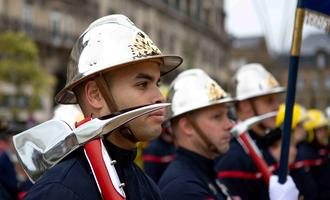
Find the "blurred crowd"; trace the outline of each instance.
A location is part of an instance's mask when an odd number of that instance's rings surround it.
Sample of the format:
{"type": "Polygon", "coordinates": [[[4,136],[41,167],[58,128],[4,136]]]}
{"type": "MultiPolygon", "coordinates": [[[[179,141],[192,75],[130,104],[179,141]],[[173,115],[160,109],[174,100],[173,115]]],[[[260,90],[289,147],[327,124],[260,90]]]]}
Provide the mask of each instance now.
{"type": "Polygon", "coordinates": [[[28,190],[32,185],[32,184],[25,173],[18,160],[13,146],[12,139],[13,135],[18,133],[16,129],[9,127],[8,122],[4,120],[0,120],[0,131],[0,199],[7,200],[11,200],[22,199],[28,190]]]}

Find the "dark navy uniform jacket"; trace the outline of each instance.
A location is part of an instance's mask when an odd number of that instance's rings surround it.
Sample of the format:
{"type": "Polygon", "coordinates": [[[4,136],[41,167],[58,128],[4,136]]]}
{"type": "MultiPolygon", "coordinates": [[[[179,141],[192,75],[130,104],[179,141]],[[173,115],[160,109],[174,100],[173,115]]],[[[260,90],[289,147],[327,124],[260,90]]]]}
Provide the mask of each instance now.
{"type": "MultiPolygon", "coordinates": [[[[235,138],[233,138],[230,144],[229,152],[216,159],[215,167],[218,174],[218,177],[227,187],[231,196],[234,197],[239,197],[243,200],[269,200],[268,188],[252,159],[244,150],[235,138]]],[[[262,152],[265,153],[264,149],[265,147],[264,139],[259,136],[251,131],[249,133],[251,137],[262,152]]]]}
{"type": "Polygon", "coordinates": [[[17,198],[18,188],[17,189],[18,181],[17,183],[15,168],[6,151],[2,150],[0,150],[0,199],[3,200],[8,200],[13,199],[13,200],[17,198]]]}
{"type": "Polygon", "coordinates": [[[167,142],[159,136],[158,138],[150,142],[148,147],[143,150],[142,161],[143,159],[144,165],[144,170],[147,175],[148,175],[157,183],[163,173],[167,167],[170,162],[174,159],[175,151],[175,146],[171,143],[167,142]]]}
{"type": "Polygon", "coordinates": [[[183,148],[179,147],[176,153],[176,157],[170,164],[163,174],[158,184],[160,188],[161,192],[163,198],[167,200],[201,200],[222,199],[226,199],[226,197],[218,185],[215,181],[216,175],[213,166],[214,165],[213,160],[210,160],[200,155],[183,148]]]}
{"type": "Polygon", "coordinates": [[[312,176],[317,185],[318,189],[318,199],[330,199],[330,167],[329,152],[329,148],[321,147],[315,144],[302,143],[298,149],[297,162],[302,166],[304,170],[312,176]]]}
{"type": "MultiPolygon", "coordinates": [[[[30,190],[25,198],[25,199],[30,200],[34,199],[37,200],[91,200],[103,199],[101,197],[89,165],[82,148],[80,148],[44,174],[44,175],[30,190]]],[[[136,199],[137,200],[161,199],[159,190],[156,184],[148,177],[144,173],[134,162],[134,159],[136,155],[136,151],[123,150],[117,147],[105,140],[104,143],[112,159],[118,161],[115,166],[121,182],[125,183],[124,189],[128,200],[136,199]]]]}

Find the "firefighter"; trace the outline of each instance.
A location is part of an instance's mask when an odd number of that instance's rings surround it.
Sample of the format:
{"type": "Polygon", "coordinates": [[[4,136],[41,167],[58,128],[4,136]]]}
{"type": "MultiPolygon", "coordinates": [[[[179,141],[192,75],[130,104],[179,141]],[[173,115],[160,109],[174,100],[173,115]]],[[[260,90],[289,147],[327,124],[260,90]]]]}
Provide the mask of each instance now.
{"type": "Polygon", "coordinates": [[[0,199],[7,200],[13,200],[17,199],[18,195],[18,181],[16,175],[14,159],[15,156],[12,143],[12,136],[9,132],[8,129],[3,120],[0,120],[0,199]]]}
{"type": "Polygon", "coordinates": [[[0,200],[15,200],[22,199],[26,193],[32,185],[25,173],[22,167],[18,161],[13,144],[12,137],[20,130],[15,130],[14,126],[9,126],[8,122],[0,120],[0,200]]]}
{"type": "MultiPolygon", "coordinates": [[[[55,102],[63,104],[78,104],[86,118],[90,116],[101,117],[128,108],[148,104],[164,102],[164,98],[161,94],[158,85],[161,76],[173,70],[181,64],[182,58],[178,56],[164,55],[144,32],[138,28],[126,17],[122,15],[109,15],[94,21],[82,34],[74,45],[70,56],[70,60],[67,69],[67,84],[55,97],[55,102]]],[[[162,109],[140,117],[130,122],[126,125],[105,136],[101,143],[102,155],[109,155],[115,162],[110,163],[100,162],[97,166],[90,163],[91,156],[87,158],[85,148],[80,148],[72,153],[44,174],[28,193],[26,199],[61,199],[72,200],[82,199],[86,200],[105,199],[106,190],[102,190],[102,183],[98,180],[106,180],[107,176],[103,177],[95,175],[100,171],[93,170],[109,169],[110,164],[115,166],[115,171],[109,171],[109,176],[115,173],[119,178],[119,183],[113,182],[114,187],[123,189],[126,197],[119,199],[161,199],[158,187],[134,162],[136,154],[136,142],[141,141],[148,141],[157,137],[161,132],[161,125],[165,118],[165,110],[162,109]]]]}
{"type": "MultiPolygon", "coordinates": [[[[199,69],[192,69],[181,72],[172,83],[169,95],[169,99],[172,103],[169,118],[175,138],[175,142],[178,146],[175,159],[171,162],[158,183],[163,197],[169,200],[175,199],[186,200],[223,199],[230,199],[226,186],[220,180],[216,180],[216,175],[213,162],[215,157],[221,154],[225,154],[229,148],[229,143],[231,138],[230,131],[234,124],[232,120],[228,118],[229,112],[229,107],[234,101],[227,92],[226,92],[213,80],[203,71],[199,69]]],[[[290,177],[286,185],[280,185],[276,183],[276,177],[271,177],[270,195],[271,199],[284,199],[282,198],[274,198],[274,196],[281,196],[275,191],[281,191],[283,196],[287,199],[296,199],[297,190],[290,177]]]]}
{"type": "Polygon", "coordinates": [[[308,120],[304,123],[304,127],[307,132],[307,138],[306,142],[299,146],[297,158],[298,163],[303,166],[304,170],[310,174],[314,179],[317,184],[318,190],[318,199],[330,199],[330,185],[329,181],[330,173],[329,150],[329,137],[328,120],[325,115],[321,110],[315,109],[308,109],[307,114],[308,120]]]}
{"type": "Polygon", "coordinates": [[[162,196],[166,199],[206,199],[210,198],[222,199],[226,199],[226,191],[222,191],[215,181],[215,176],[213,168],[213,160],[216,155],[226,152],[229,146],[230,134],[230,130],[233,126],[233,122],[227,117],[228,111],[227,105],[234,101],[222,88],[203,71],[199,69],[192,69],[183,72],[177,76],[170,87],[169,98],[172,104],[169,118],[171,125],[178,147],[175,158],[165,171],[159,182],[162,196]]]}
{"type": "MultiPolygon", "coordinates": [[[[256,63],[251,63],[240,67],[236,72],[234,78],[233,91],[237,100],[236,109],[236,116],[238,121],[247,119],[251,117],[279,110],[280,95],[285,92],[285,88],[281,87],[275,77],[260,64],[256,63]]],[[[222,180],[228,188],[232,196],[245,200],[249,200],[268,199],[268,189],[251,157],[246,152],[236,139],[232,139],[228,153],[218,158],[215,165],[218,174],[218,178],[222,180]]],[[[251,127],[248,133],[262,152],[265,154],[270,154],[266,149],[264,137],[269,131],[276,128],[275,118],[270,118],[251,127]]]]}

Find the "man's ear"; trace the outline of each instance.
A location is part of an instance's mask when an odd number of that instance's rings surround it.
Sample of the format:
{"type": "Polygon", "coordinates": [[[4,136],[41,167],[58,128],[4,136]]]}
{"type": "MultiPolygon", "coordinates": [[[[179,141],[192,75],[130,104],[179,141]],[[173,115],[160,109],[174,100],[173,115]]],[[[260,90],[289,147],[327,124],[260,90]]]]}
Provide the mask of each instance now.
{"type": "Polygon", "coordinates": [[[178,123],[178,127],[181,129],[181,133],[182,133],[189,136],[192,135],[192,134],[194,130],[188,119],[185,117],[181,117],[183,118],[179,119],[178,123]]]}
{"type": "Polygon", "coordinates": [[[95,81],[88,81],[84,87],[85,94],[86,100],[86,101],[89,105],[95,109],[100,109],[104,106],[104,102],[105,102],[97,85],[95,81]]]}

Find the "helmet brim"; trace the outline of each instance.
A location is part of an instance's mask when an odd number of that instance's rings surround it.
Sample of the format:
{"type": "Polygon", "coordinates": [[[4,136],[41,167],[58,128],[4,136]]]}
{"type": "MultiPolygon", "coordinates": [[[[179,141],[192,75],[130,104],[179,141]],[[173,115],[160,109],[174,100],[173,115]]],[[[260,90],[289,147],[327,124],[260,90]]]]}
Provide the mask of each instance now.
{"type": "Polygon", "coordinates": [[[283,87],[278,87],[273,89],[272,89],[261,93],[245,95],[235,97],[235,98],[237,101],[241,101],[254,98],[259,97],[260,97],[272,94],[279,94],[287,92],[285,91],[287,90],[283,87]]]}
{"type": "Polygon", "coordinates": [[[175,114],[167,118],[167,120],[172,120],[178,117],[191,112],[199,110],[205,108],[218,105],[225,104],[231,104],[237,102],[236,100],[230,97],[225,98],[221,99],[220,99],[207,104],[201,105],[189,110],[178,113],[175,114]]]}

